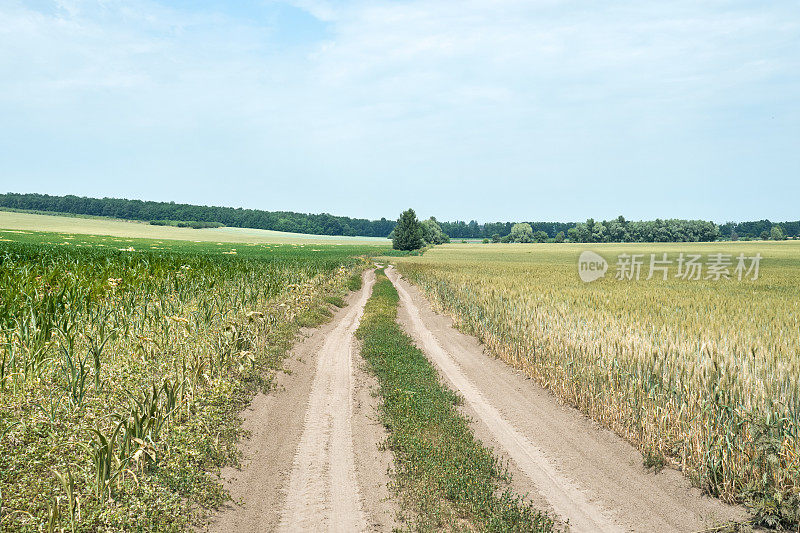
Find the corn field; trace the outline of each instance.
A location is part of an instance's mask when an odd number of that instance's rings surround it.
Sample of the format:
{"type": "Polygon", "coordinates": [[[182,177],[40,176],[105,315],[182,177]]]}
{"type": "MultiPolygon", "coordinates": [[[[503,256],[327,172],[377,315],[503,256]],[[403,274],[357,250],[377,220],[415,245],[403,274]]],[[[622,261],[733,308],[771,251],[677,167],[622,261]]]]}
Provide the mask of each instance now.
{"type": "Polygon", "coordinates": [[[623,436],[643,452],[646,464],[670,463],[682,469],[696,485],[727,502],[746,503],[762,525],[798,527],[800,493],[800,461],[798,443],[800,415],[800,244],[790,243],[718,243],[712,244],[592,245],[612,265],[606,278],[584,284],[578,277],[577,260],[587,245],[452,245],[433,249],[423,256],[398,259],[399,271],[424,290],[438,308],[451,314],[462,329],[478,336],[492,353],[525,372],[562,399],[623,436]],[[762,253],[761,276],[756,280],[728,280],[642,279],[638,281],[613,279],[613,261],[619,253],[681,253],[762,253]]]}
{"type": "Polygon", "coordinates": [[[227,497],[214,474],[239,460],[236,443],[243,434],[238,414],[257,390],[266,390],[299,326],[317,323],[330,313],[324,299],[344,294],[348,280],[360,270],[359,249],[344,246],[307,249],[290,246],[242,250],[238,255],[194,251],[190,243],[173,251],[135,252],[133,246],[125,250],[12,242],[0,242],[0,531],[185,530],[227,497]]]}

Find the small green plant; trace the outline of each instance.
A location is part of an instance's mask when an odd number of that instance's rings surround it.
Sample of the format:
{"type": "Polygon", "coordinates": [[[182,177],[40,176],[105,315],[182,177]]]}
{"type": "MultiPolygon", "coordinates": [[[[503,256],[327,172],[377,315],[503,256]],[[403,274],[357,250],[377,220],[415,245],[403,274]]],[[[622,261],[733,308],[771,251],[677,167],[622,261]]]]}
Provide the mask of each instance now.
{"type": "Polygon", "coordinates": [[[651,447],[649,447],[642,451],[643,457],[643,464],[647,469],[651,469],[658,474],[667,464],[664,455],[651,447]]]}
{"type": "Polygon", "coordinates": [[[68,398],[73,409],[79,409],[83,404],[87,392],[86,385],[86,380],[88,376],[88,353],[82,357],[78,356],[74,353],[74,344],[70,343],[69,348],[62,346],[62,353],[61,368],[67,384],[68,398]]]}
{"type": "Polygon", "coordinates": [[[157,456],[154,452],[156,444],[161,439],[161,434],[176,408],[177,398],[176,390],[166,381],[160,389],[154,384],[139,398],[132,399],[130,410],[124,415],[117,414],[113,417],[118,420],[119,435],[120,441],[118,456],[118,460],[121,465],[131,457],[143,458],[146,463],[155,462],[157,456]],[[165,393],[166,402],[162,402],[161,393],[165,393]],[[170,403],[174,404],[170,410],[170,403]]]}
{"type": "MultiPolygon", "coordinates": [[[[66,495],[69,522],[71,531],[74,533],[76,530],[76,524],[80,521],[79,510],[79,504],[74,480],[70,466],[66,464],[66,475],[51,467],[51,470],[58,480],[66,495]]],[[[56,513],[58,513],[58,501],[57,499],[54,508],[56,513]]],[[[54,522],[51,519],[51,524],[54,522]]]]}
{"type": "Polygon", "coordinates": [[[347,285],[348,290],[352,291],[356,291],[361,289],[362,283],[362,278],[360,273],[355,273],[348,278],[347,285]]]}
{"type": "Polygon", "coordinates": [[[60,498],[56,497],[55,499],[51,498],[48,502],[48,519],[46,525],[46,529],[47,533],[62,533],[63,531],[61,527],[60,502],[60,498]]]}
{"type": "Polygon", "coordinates": [[[117,439],[125,427],[123,422],[119,422],[113,430],[110,435],[106,435],[98,429],[91,428],[92,440],[88,446],[95,472],[94,483],[96,495],[101,502],[106,500],[110,494],[113,482],[124,472],[131,457],[120,457],[116,452],[117,439]]]}
{"type": "Polygon", "coordinates": [[[325,298],[326,302],[339,308],[342,308],[346,306],[346,304],[344,300],[341,296],[329,296],[325,298]]]}
{"type": "Polygon", "coordinates": [[[112,313],[112,310],[105,310],[102,314],[98,312],[93,313],[90,318],[93,323],[97,324],[97,336],[87,336],[87,340],[94,365],[94,381],[96,390],[100,388],[101,374],[101,359],[103,351],[107,344],[115,335],[117,331],[113,330],[106,332],[109,317],[112,313]]]}

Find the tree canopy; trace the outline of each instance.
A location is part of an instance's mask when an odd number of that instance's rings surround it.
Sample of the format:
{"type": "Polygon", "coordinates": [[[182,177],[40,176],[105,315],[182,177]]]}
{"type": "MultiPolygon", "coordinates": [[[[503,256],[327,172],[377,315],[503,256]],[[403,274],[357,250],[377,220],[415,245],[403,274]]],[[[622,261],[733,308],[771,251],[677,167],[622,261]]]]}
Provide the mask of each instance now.
{"type": "Polygon", "coordinates": [[[527,223],[518,223],[513,225],[509,235],[511,242],[524,243],[529,243],[533,241],[534,235],[531,225],[527,223]]]}
{"type": "Polygon", "coordinates": [[[426,244],[430,244],[435,245],[450,242],[449,236],[444,233],[435,218],[433,217],[420,223],[423,242],[426,244]]]}
{"type": "Polygon", "coordinates": [[[408,209],[401,214],[393,231],[393,248],[399,250],[405,250],[407,251],[419,249],[423,246],[422,229],[420,224],[413,209],[408,209]]]}
{"type": "Polygon", "coordinates": [[[782,229],[779,225],[774,225],[771,229],[769,234],[771,239],[776,241],[780,240],[784,240],[786,238],[784,233],[782,229]]]}

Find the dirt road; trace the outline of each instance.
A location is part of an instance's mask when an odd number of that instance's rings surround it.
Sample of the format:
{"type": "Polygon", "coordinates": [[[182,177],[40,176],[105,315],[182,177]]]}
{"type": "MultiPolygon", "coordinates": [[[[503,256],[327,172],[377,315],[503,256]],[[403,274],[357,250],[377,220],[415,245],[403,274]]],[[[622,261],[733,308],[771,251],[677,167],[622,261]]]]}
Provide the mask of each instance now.
{"type": "Polygon", "coordinates": [[[385,501],[388,497],[387,456],[377,448],[382,428],[375,420],[373,398],[369,393],[370,379],[354,362],[354,336],[375,279],[373,270],[365,274],[363,288],[348,299],[348,306],[336,312],[332,321],[311,333],[307,339],[296,346],[286,364],[288,372],[279,376],[279,389],[267,395],[259,395],[245,414],[245,427],[253,433],[242,445],[247,463],[241,471],[229,469],[222,474],[235,503],[212,520],[210,531],[230,533],[273,531],[344,531],[391,530],[393,516],[385,501]],[[353,438],[354,430],[358,432],[358,438],[353,438]]]}
{"type": "Polygon", "coordinates": [[[576,532],[615,531],[695,531],[717,524],[745,518],[745,511],[701,495],[679,472],[667,468],[657,475],[644,469],[641,454],[616,435],[599,427],[576,410],[562,405],[546,391],[522,374],[504,363],[485,354],[477,340],[454,329],[451,320],[434,312],[422,294],[390,268],[386,272],[400,293],[401,304],[399,320],[453,388],[465,398],[465,413],[473,419],[476,436],[510,462],[515,489],[523,494],[528,493],[538,506],[549,509],[576,532]]]}

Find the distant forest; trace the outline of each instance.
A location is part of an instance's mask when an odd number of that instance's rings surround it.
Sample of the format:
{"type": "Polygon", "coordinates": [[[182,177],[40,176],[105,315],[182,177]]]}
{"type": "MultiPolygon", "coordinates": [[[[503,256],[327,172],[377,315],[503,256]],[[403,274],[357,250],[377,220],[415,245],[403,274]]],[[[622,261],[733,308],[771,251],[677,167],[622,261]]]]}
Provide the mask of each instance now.
{"type": "MultiPolygon", "coordinates": [[[[388,237],[396,224],[395,220],[370,220],[331,215],[221,207],[110,198],[92,198],[73,196],[56,196],[32,193],[28,194],[8,193],[0,195],[0,207],[25,210],[111,217],[123,219],[164,223],[168,221],[194,222],[235,227],[263,229],[310,234],[388,237]]],[[[583,223],[539,222],[528,222],[534,233],[543,232],[550,239],[567,238],[574,241],[589,242],[643,242],[702,241],[768,238],[774,226],[779,226],[784,236],[795,238],[800,237],[800,221],[775,223],[768,220],[748,222],[730,222],[720,225],[708,221],[684,220],[627,221],[622,217],[608,221],[595,221],[590,219],[583,223]]],[[[514,222],[493,222],[481,224],[474,221],[438,222],[444,233],[454,239],[479,238],[491,239],[496,235],[505,236],[510,234],[514,222]]]]}
{"type": "MultiPolygon", "coordinates": [[[[454,239],[475,238],[487,238],[491,239],[493,235],[497,234],[501,236],[508,235],[515,222],[488,222],[480,225],[475,219],[468,223],[463,221],[447,222],[438,222],[444,233],[454,239]]],[[[560,232],[566,233],[570,228],[575,226],[575,223],[546,222],[528,222],[531,226],[534,232],[543,231],[547,234],[549,238],[553,238],[560,232]]]]}
{"type": "Polygon", "coordinates": [[[307,214],[278,211],[273,212],[260,210],[225,207],[201,206],[175,203],[109,198],[92,198],[72,196],[55,196],[40,194],[23,194],[9,193],[0,195],[0,207],[109,217],[129,220],[148,221],[187,221],[217,223],[230,227],[252,228],[309,234],[387,237],[394,227],[396,221],[383,218],[374,221],[322,214],[307,214]]]}

